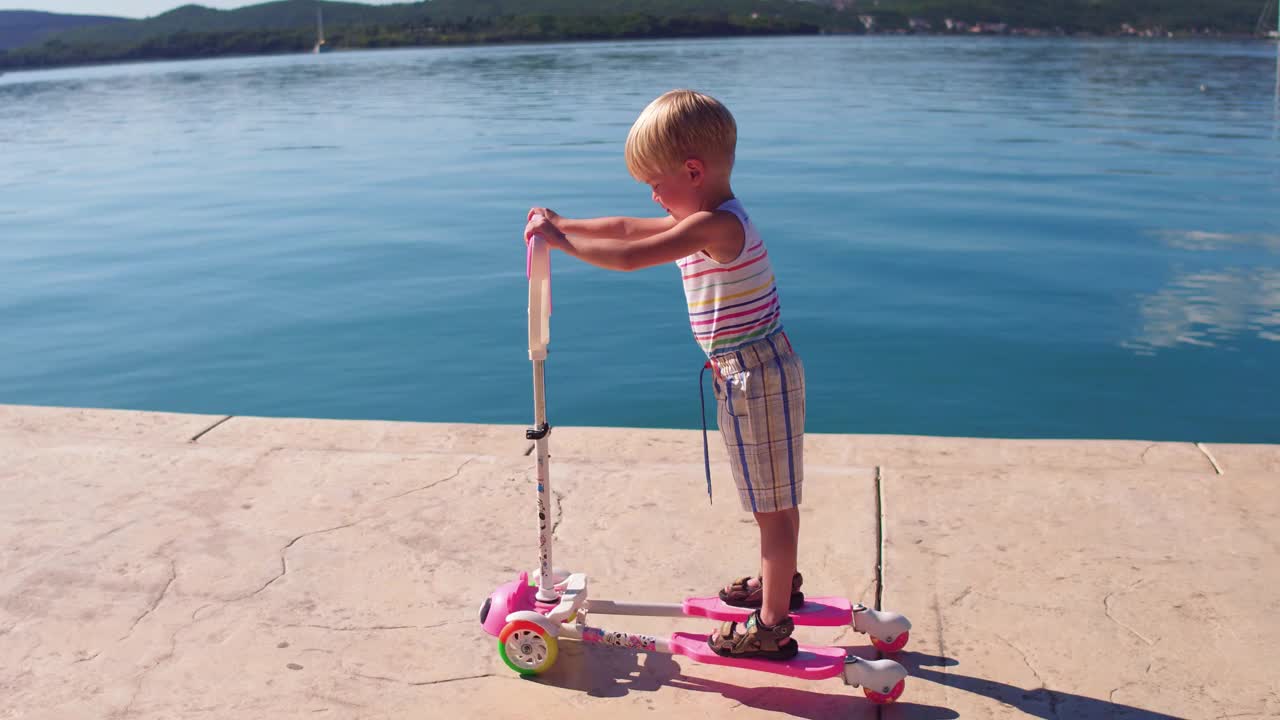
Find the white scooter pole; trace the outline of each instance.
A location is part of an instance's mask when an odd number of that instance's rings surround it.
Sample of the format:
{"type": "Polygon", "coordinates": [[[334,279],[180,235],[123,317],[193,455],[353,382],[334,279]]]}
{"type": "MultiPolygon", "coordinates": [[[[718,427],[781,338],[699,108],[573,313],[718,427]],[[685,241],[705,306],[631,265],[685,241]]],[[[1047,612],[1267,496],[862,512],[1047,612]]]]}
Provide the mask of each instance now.
{"type": "Polygon", "coordinates": [[[536,443],[536,474],[537,480],[540,566],[537,600],[543,602],[555,602],[558,597],[553,587],[554,581],[552,566],[552,496],[549,472],[549,426],[546,413],[544,367],[549,342],[550,290],[550,269],[549,246],[543,238],[535,235],[527,244],[527,274],[529,285],[528,319],[529,325],[529,355],[533,368],[534,427],[526,431],[526,438],[536,443]]]}

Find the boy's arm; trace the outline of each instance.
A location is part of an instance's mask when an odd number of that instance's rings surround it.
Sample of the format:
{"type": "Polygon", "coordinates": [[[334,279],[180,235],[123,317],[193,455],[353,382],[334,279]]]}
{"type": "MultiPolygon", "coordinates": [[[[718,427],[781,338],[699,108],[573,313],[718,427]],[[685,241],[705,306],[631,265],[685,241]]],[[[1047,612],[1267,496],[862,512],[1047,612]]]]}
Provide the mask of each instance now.
{"type": "Polygon", "coordinates": [[[671,229],[677,224],[674,218],[668,216],[657,218],[611,217],[587,219],[575,219],[561,218],[557,225],[568,237],[589,239],[612,238],[629,241],[645,238],[671,229]]]}
{"type": "Polygon", "coordinates": [[[575,257],[597,266],[612,270],[631,271],[667,263],[709,248],[727,249],[731,246],[740,249],[744,239],[739,221],[732,215],[725,213],[700,212],[690,216],[663,231],[642,238],[628,240],[615,237],[578,237],[568,236],[548,220],[541,217],[535,217],[526,228],[526,237],[536,234],[546,237],[553,246],[575,257]]]}
{"type": "Polygon", "coordinates": [[[670,229],[676,225],[675,219],[669,216],[657,218],[610,217],[584,219],[572,219],[563,217],[548,208],[534,207],[529,212],[529,218],[538,213],[547,218],[567,237],[592,239],[613,238],[630,241],[647,237],[670,229]]]}

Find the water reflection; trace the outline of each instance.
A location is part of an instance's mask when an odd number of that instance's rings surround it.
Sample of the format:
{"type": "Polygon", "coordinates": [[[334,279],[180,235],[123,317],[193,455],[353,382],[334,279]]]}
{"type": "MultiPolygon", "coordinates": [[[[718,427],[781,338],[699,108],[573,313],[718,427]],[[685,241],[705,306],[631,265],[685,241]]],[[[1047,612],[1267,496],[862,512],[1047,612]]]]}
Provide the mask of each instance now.
{"type": "MultiPolygon", "coordinates": [[[[1244,265],[1180,272],[1159,291],[1140,297],[1139,310],[1141,329],[1137,336],[1122,345],[1140,354],[1155,354],[1158,350],[1183,345],[1207,347],[1230,347],[1234,342],[1252,339],[1280,342],[1280,263],[1255,262],[1244,265]]],[[[1217,233],[1200,231],[1162,232],[1160,238],[1171,247],[1194,252],[1253,251],[1268,255],[1280,253],[1280,234],[1258,233],[1217,233]]]]}
{"type": "Polygon", "coordinates": [[[1215,251],[1228,249],[1232,247],[1248,246],[1257,247],[1280,254],[1280,233],[1220,233],[1201,231],[1162,231],[1156,235],[1165,243],[1171,247],[1178,249],[1196,251],[1215,251]]]}

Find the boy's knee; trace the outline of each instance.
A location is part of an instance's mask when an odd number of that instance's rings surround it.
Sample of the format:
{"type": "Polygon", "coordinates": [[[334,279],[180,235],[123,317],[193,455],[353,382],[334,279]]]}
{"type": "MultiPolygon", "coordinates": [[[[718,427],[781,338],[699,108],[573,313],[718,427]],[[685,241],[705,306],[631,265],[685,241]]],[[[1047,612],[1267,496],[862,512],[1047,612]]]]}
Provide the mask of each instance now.
{"type": "Polygon", "coordinates": [[[794,508],[765,512],[755,512],[753,514],[758,524],[763,525],[783,525],[792,523],[791,519],[794,514],[794,508]]]}

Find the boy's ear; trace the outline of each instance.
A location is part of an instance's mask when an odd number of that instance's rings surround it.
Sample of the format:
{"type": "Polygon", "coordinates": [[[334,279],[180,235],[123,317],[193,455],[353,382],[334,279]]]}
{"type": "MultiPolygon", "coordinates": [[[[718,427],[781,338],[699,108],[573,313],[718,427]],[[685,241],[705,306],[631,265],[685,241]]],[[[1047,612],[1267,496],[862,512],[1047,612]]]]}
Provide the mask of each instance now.
{"type": "Polygon", "coordinates": [[[705,176],[705,168],[701,160],[694,158],[690,158],[685,161],[684,168],[692,183],[696,185],[700,184],[705,176]]]}

